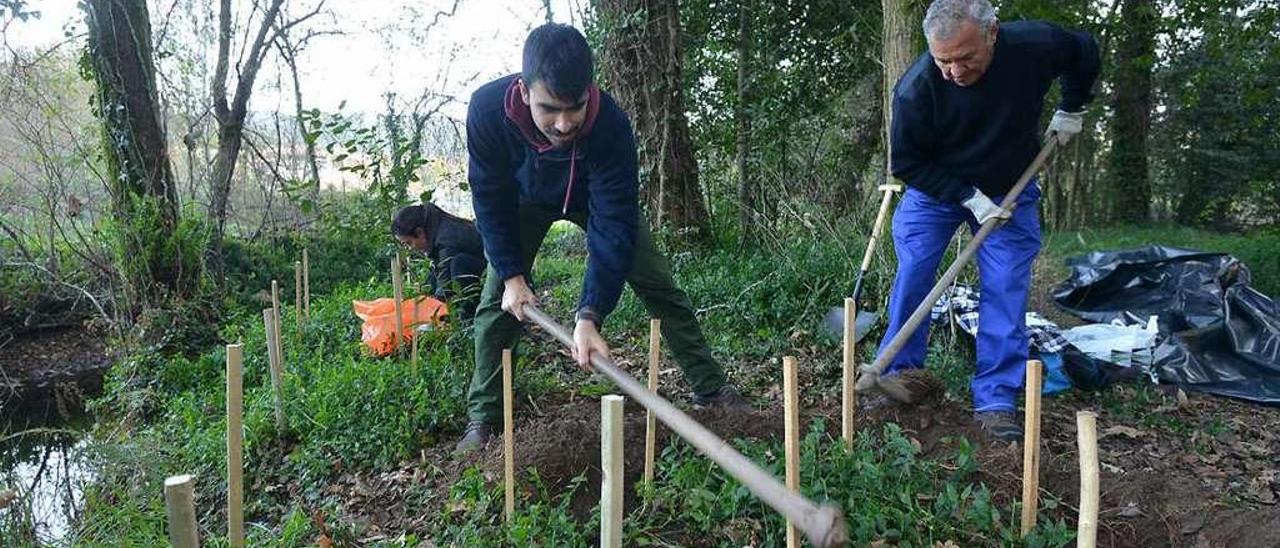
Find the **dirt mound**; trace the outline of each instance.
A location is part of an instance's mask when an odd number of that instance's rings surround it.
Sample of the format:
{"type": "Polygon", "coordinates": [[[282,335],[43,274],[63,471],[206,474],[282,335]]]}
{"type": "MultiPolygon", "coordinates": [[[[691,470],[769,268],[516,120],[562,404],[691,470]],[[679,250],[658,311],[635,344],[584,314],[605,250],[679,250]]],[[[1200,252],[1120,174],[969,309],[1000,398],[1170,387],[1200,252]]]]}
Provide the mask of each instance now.
{"type": "MultiPolygon", "coordinates": [[[[545,410],[545,415],[533,422],[517,421],[514,463],[518,476],[523,476],[522,471],[533,468],[552,493],[561,491],[580,475],[586,475],[586,484],[575,493],[571,506],[576,517],[585,518],[599,499],[599,486],[601,481],[600,408],[598,400],[567,403],[545,410]]],[[[718,410],[692,410],[688,415],[724,439],[779,439],[783,436],[781,413],[759,412],[744,414],[718,410]]],[[[642,477],[645,441],[646,415],[644,408],[628,399],[625,406],[624,431],[624,482],[627,506],[631,507],[635,502],[636,491],[634,486],[642,477]]],[[[503,459],[501,442],[489,444],[479,464],[482,469],[500,478],[503,472],[503,459]]],[[[656,452],[659,456],[674,434],[659,423],[656,439],[656,452]]],[[[520,488],[527,489],[532,487],[521,481],[520,488]]]]}
{"type": "MultiPolygon", "coordinates": [[[[1192,396],[1181,405],[1170,404],[1141,413],[1145,420],[1136,422],[1100,405],[1088,395],[1045,399],[1042,432],[1040,483],[1043,502],[1054,498],[1060,502],[1047,516],[1075,528],[1079,483],[1074,414],[1079,409],[1098,409],[1102,471],[1099,546],[1280,546],[1280,510],[1276,504],[1280,464],[1273,455],[1280,454],[1280,413],[1218,398],[1192,396]],[[1174,418],[1208,425],[1188,432],[1158,425],[1174,418]]],[[[515,462],[521,491],[533,490],[524,472],[532,467],[552,494],[562,492],[578,475],[586,478],[569,505],[577,518],[586,520],[597,501],[600,481],[599,398],[542,397],[537,410],[518,409],[515,462]]],[[[381,473],[349,476],[329,488],[348,497],[347,510],[377,531],[425,530],[430,520],[438,519],[447,502],[438,497],[422,505],[406,504],[406,494],[422,486],[435,493],[447,492],[467,468],[477,465],[489,482],[500,482],[504,471],[500,436],[482,451],[461,459],[450,455],[451,443],[437,443],[418,460],[381,473]]],[[[878,432],[887,421],[900,425],[904,435],[918,442],[922,456],[951,456],[962,438],[976,448],[980,481],[989,486],[997,503],[1008,504],[1021,497],[1022,451],[1020,444],[987,442],[973,423],[967,402],[948,400],[913,407],[891,406],[858,411],[859,430],[878,432]]],[[[778,440],[782,435],[782,405],[775,403],[748,416],[720,411],[692,411],[688,414],[725,439],[778,440]]],[[[635,484],[642,474],[645,412],[629,399],[626,408],[624,457],[628,507],[635,507],[635,484]]],[[[822,416],[832,438],[839,436],[839,401],[811,401],[801,419],[806,430],[810,421],[822,416]]],[[[660,425],[658,437],[659,453],[674,434],[660,425]]]]}
{"type": "MultiPolygon", "coordinates": [[[[1271,490],[1277,477],[1273,434],[1254,430],[1241,439],[1231,432],[1243,431],[1225,425],[1225,437],[1200,449],[1217,467],[1207,468],[1196,452],[1185,447],[1188,441],[1162,429],[1142,426],[1103,410],[1099,420],[1102,467],[1102,498],[1098,544],[1102,546],[1280,546],[1280,527],[1257,527],[1280,524],[1280,513],[1271,490]]],[[[899,425],[906,436],[918,442],[922,456],[952,455],[962,438],[975,447],[980,465],[979,480],[989,485],[998,504],[1012,503],[1021,497],[1022,445],[989,441],[973,423],[968,404],[949,400],[911,407],[892,405],[858,412],[859,430],[877,431],[888,421],[899,425]]],[[[597,500],[600,479],[599,402],[589,400],[559,405],[537,420],[517,425],[516,464],[518,470],[534,467],[553,492],[584,473],[587,481],[575,495],[572,507],[578,518],[586,517],[597,500]]],[[[1042,424],[1040,483],[1042,500],[1056,499],[1062,503],[1048,514],[1074,527],[1078,504],[1079,476],[1075,421],[1075,410],[1091,407],[1075,398],[1046,400],[1042,424]]],[[[690,415],[725,439],[781,439],[782,407],[776,406],[745,416],[717,411],[693,411],[690,415]]],[[[629,401],[626,414],[625,475],[629,508],[634,504],[634,484],[642,475],[645,411],[629,401]]],[[[1232,417],[1248,411],[1248,406],[1214,398],[1194,397],[1181,409],[1156,410],[1152,413],[1178,413],[1184,416],[1209,415],[1222,406],[1234,407],[1232,417]]],[[[822,417],[832,438],[839,435],[839,402],[821,400],[803,415],[804,429],[813,418],[822,417]]],[[[500,479],[502,471],[501,446],[493,443],[479,463],[486,472],[500,479]]],[[[659,428],[659,452],[672,435],[668,429],[659,428]]],[[[1267,410],[1261,415],[1276,420],[1276,414],[1267,410]]]]}

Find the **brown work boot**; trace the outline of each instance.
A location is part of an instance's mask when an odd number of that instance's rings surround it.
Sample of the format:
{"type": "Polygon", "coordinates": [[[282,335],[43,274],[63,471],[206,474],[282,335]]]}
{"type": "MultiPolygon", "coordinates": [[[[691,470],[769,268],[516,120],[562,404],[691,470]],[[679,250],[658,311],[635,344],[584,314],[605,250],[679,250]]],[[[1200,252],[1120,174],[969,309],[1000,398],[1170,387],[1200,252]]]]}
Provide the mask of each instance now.
{"type": "Polygon", "coordinates": [[[484,447],[489,440],[493,437],[493,427],[485,422],[479,421],[471,421],[467,426],[466,432],[462,438],[457,444],[454,451],[454,455],[463,455],[474,451],[484,447]]]}
{"type": "Polygon", "coordinates": [[[727,383],[715,391],[704,395],[694,395],[692,399],[695,409],[719,408],[737,412],[749,412],[754,411],[749,401],[739,393],[735,387],[727,383]]]}
{"type": "Polygon", "coordinates": [[[916,405],[926,401],[939,398],[945,391],[945,387],[940,380],[925,369],[910,369],[888,376],[883,376],[878,379],[877,386],[885,395],[898,402],[909,405],[916,405]]]}
{"type": "Polygon", "coordinates": [[[1018,422],[1016,413],[1009,411],[974,412],[974,421],[981,429],[984,434],[994,439],[1007,442],[1018,442],[1024,438],[1023,426],[1018,422]]]}
{"type": "Polygon", "coordinates": [[[878,370],[874,366],[874,364],[867,363],[863,363],[858,367],[859,374],[856,380],[854,390],[859,393],[866,392],[875,392],[877,389],[877,383],[880,377],[878,370]]]}

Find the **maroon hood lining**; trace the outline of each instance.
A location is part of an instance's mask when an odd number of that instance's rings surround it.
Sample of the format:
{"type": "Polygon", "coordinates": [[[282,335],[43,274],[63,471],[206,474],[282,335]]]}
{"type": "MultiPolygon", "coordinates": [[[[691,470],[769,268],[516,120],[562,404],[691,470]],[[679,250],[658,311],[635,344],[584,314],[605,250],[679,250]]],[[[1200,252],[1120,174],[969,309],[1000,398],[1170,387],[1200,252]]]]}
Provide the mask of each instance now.
{"type": "MultiPolygon", "coordinates": [[[[514,123],[527,142],[539,153],[544,153],[554,148],[551,143],[535,125],[532,118],[530,107],[524,103],[519,90],[520,78],[516,78],[511,81],[506,92],[504,104],[506,117],[514,123]]],[[[580,141],[589,134],[593,127],[599,111],[600,103],[600,90],[595,84],[589,84],[586,111],[586,117],[574,141],[580,141]]]]}

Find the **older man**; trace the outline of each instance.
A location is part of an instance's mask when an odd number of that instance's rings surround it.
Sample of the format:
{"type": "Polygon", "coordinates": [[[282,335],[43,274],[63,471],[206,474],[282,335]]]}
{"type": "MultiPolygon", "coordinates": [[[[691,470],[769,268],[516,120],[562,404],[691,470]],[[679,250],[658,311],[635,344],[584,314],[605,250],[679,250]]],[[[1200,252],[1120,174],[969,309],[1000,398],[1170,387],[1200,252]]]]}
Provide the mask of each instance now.
{"type": "MultiPolygon", "coordinates": [[[[923,27],[930,48],[905,72],[895,88],[891,134],[891,171],[909,186],[893,218],[893,237],[899,264],[889,305],[889,327],[881,346],[882,351],[925,296],[932,285],[949,239],[962,222],[974,230],[993,216],[1008,220],[985,240],[977,254],[981,290],[976,370],[971,383],[976,422],[991,436],[1009,441],[1023,435],[1016,414],[1016,398],[1022,386],[1029,349],[1024,319],[1033,262],[1041,246],[1037,204],[1041,192],[1034,180],[1022,193],[1012,214],[997,206],[1038,152],[1044,98],[1056,78],[1061,84],[1061,100],[1049,126],[1061,143],[1081,131],[1083,109],[1090,100],[1100,64],[1098,47],[1091,36],[1043,22],[1024,21],[1000,24],[989,0],[935,0],[927,10],[923,27]]],[[[886,369],[888,376],[925,366],[928,325],[920,327],[886,369]]],[[[935,382],[905,383],[919,391],[927,391],[935,382]]]]}

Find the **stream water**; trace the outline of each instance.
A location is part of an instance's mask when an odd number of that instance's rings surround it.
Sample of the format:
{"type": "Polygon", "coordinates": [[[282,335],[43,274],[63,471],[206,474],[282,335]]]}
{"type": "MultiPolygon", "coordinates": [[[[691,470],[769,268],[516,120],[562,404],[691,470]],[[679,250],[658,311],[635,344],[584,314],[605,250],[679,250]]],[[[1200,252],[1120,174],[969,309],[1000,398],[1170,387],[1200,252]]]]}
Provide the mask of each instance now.
{"type": "Polygon", "coordinates": [[[81,512],[84,487],[94,479],[85,459],[86,438],[83,431],[89,420],[82,418],[53,426],[25,426],[11,429],[0,435],[0,492],[11,491],[16,497],[0,513],[0,546],[22,545],[64,546],[81,512]]]}

